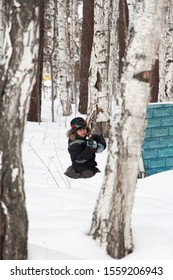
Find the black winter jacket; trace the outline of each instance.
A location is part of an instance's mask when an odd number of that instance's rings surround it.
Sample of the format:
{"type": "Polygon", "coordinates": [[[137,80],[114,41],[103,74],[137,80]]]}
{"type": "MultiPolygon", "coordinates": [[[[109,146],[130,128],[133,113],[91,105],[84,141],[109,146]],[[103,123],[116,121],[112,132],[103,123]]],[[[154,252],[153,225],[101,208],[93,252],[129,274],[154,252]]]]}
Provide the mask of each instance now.
{"type": "MultiPolygon", "coordinates": [[[[76,134],[75,137],[71,137],[68,135],[69,136],[68,145],[68,150],[70,154],[72,162],[72,165],[75,170],[80,173],[81,172],[85,170],[92,170],[95,172],[97,172],[99,170],[95,167],[97,166],[97,162],[95,160],[95,154],[97,151],[98,150],[87,146],[87,141],[86,137],[82,138],[76,134]]],[[[92,139],[101,144],[106,148],[106,143],[102,135],[93,134],[92,137],[92,139]]]]}

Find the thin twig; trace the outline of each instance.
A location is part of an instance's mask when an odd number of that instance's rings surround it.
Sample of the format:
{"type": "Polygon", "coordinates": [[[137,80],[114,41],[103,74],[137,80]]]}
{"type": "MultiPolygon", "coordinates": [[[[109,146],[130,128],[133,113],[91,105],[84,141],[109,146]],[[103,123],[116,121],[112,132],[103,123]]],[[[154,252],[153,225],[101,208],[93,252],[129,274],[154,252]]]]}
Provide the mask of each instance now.
{"type": "Polygon", "coordinates": [[[48,122],[46,124],[46,129],[44,133],[43,139],[43,143],[42,144],[46,143],[45,142],[45,140],[47,136],[47,134],[48,122]]]}
{"type": "MultiPolygon", "coordinates": [[[[55,153],[58,161],[60,165],[63,172],[64,174],[64,170],[58,155],[57,150],[55,143],[54,142],[55,153]]],[[[68,184],[69,188],[71,188],[71,185],[67,177],[66,180],[68,184]]]]}
{"type": "Polygon", "coordinates": [[[30,143],[28,143],[33,152],[34,152],[43,164],[51,175],[53,179],[58,187],[59,189],[60,187],[58,183],[50,169],[45,163],[36,151],[32,146],[30,143]]]}
{"type": "Polygon", "coordinates": [[[52,158],[49,157],[50,161],[54,164],[55,167],[62,179],[64,183],[67,187],[67,188],[71,188],[72,187],[68,184],[67,183],[64,179],[62,175],[58,169],[55,163],[52,158]]]}

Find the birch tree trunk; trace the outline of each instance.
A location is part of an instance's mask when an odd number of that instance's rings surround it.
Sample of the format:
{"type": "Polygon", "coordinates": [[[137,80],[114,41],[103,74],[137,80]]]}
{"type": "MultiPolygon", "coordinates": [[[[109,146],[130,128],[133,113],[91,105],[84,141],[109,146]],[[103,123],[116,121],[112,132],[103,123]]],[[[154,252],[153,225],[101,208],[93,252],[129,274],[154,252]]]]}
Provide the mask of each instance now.
{"type": "Polygon", "coordinates": [[[64,1],[58,0],[58,25],[59,31],[58,29],[59,39],[59,76],[58,76],[60,92],[60,96],[62,107],[63,115],[66,116],[70,115],[72,111],[71,106],[71,99],[72,101],[71,94],[72,94],[71,89],[71,82],[69,70],[70,65],[69,52],[67,44],[66,23],[67,25],[66,16],[66,8],[67,8],[66,4],[66,0],[64,1]]]}
{"type": "Polygon", "coordinates": [[[4,0],[1,0],[0,3],[0,60],[4,59],[3,58],[3,49],[4,33],[5,33],[4,26],[5,25],[4,22],[5,17],[4,16],[4,8],[5,10],[4,0]]]}
{"type": "Polygon", "coordinates": [[[77,103],[76,89],[75,73],[75,69],[76,51],[76,45],[77,33],[76,26],[77,28],[78,13],[78,9],[77,0],[70,0],[70,32],[69,36],[70,38],[69,42],[70,56],[70,69],[71,85],[72,103],[78,104],[77,103]]]}
{"type": "Polygon", "coordinates": [[[51,108],[52,122],[56,121],[55,120],[55,106],[54,102],[58,95],[58,73],[59,69],[58,52],[58,13],[57,0],[49,0],[45,2],[45,13],[44,20],[45,24],[44,37],[44,63],[49,66],[47,67],[50,69],[51,83],[51,108]]]}
{"type": "Polygon", "coordinates": [[[91,59],[89,73],[88,94],[89,92],[88,101],[88,122],[92,124],[94,132],[98,132],[104,134],[102,135],[108,136],[111,107],[111,106],[108,82],[108,63],[109,41],[109,18],[110,0],[105,1],[103,0],[96,0],[94,3],[94,32],[93,45],[91,55],[91,59]]]}
{"type": "MultiPolygon", "coordinates": [[[[51,6],[51,14],[52,12],[51,21],[51,26],[52,30],[51,35],[52,35],[51,40],[51,50],[49,59],[51,72],[51,99],[52,103],[51,106],[52,122],[56,121],[55,120],[55,99],[59,96],[58,85],[58,79],[59,65],[59,61],[58,56],[59,46],[58,41],[59,43],[58,26],[58,5],[57,0],[54,0],[49,3],[53,6],[51,6]]],[[[49,13],[50,10],[46,11],[49,13]]]]}
{"type": "Polygon", "coordinates": [[[8,260],[17,259],[27,259],[27,236],[28,224],[25,200],[23,170],[21,147],[23,139],[23,134],[26,117],[29,107],[29,97],[33,86],[35,82],[36,70],[38,55],[39,29],[38,19],[40,0],[33,0],[21,2],[6,0],[5,3],[6,8],[5,12],[6,18],[6,29],[4,45],[4,53],[5,61],[0,67],[0,155],[0,245],[0,259],[8,260]]]}
{"type": "Polygon", "coordinates": [[[140,156],[141,146],[143,139],[145,125],[146,107],[148,103],[150,92],[149,84],[143,75],[146,71],[151,70],[152,65],[156,57],[155,56],[158,50],[158,45],[160,38],[158,37],[161,32],[161,20],[164,16],[163,9],[164,1],[152,0],[137,1],[141,9],[136,10],[136,15],[134,19],[134,28],[131,29],[125,57],[125,63],[121,81],[121,87],[120,92],[116,94],[116,103],[118,105],[114,108],[115,112],[113,116],[108,153],[108,157],[105,174],[105,179],[93,216],[91,228],[91,234],[101,245],[105,246],[108,254],[114,258],[121,258],[132,252],[133,246],[131,224],[131,216],[135,192],[136,183],[138,171],[138,160],[140,156]]]}
{"type": "Polygon", "coordinates": [[[108,83],[110,99],[114,104],[114,99],[116,96],[116,92],[118,92],[120,88],[120,80],[122,73],[124,62],[123,62],[126,49],[126,43],[128,32],[128,26],[129,20],[128,13],[128,9],[127,5],[126,0],[121,0],[123,1],[112,1],[111,5],[111,9],[109,10],[110,18],[110,22],[109,26],[110,32],[109,46],[108,61],[108,83]]]}
{"type": "Polygon", "coordinates": [[[173,0],[167,0],[167,4],[168,6],[166,11],[165,24],[165,28],[163,29],[162,36],[162,43],[160,49],[159,56],[160,64],[159,62],[160,72],[159,95],[158,100],[162,102],[165,101],[173,101],[173,29],[172,25],[173,21],[173,0]]]}

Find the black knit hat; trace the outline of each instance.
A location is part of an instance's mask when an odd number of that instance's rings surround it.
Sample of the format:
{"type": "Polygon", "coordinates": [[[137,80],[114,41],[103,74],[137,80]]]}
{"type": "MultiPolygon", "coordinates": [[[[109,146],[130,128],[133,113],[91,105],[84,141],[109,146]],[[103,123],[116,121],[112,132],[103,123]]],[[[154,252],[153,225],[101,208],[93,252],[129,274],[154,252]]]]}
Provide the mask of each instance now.
{"type": "Polygon", "coordinates": [[[77,117],[71,120],[73,121],[70,122],[71,126],[71,129],[76,131],[77,130],[81,128],[83,128],[87,127],[87,122],[81,117],[77,117]]]}

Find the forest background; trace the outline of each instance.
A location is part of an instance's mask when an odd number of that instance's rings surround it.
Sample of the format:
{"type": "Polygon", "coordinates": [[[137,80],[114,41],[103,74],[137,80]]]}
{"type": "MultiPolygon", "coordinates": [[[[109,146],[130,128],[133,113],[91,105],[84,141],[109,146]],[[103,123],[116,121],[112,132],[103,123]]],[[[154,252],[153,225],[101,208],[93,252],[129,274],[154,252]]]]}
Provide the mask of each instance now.
{"type": "Polygon", "coordinates": [[[24,180],[21,145],[22,145],[25,120],[41,122],[41,98],[45,89],[44,81],[50,78],[51,84],[51,105],[52,122],[54,122],[56,113],[60,114],[65,117],[78,112],[86,115],[87,120],[93,132],[102,133],[105,137],[109,138],[107,163],[102,188],[94,211],[90,234],[105,248],[108,255],[114,258],[122,258],[133,251],[133,246],[131,226],[131,216],[138,172],[138,165],[146,123],[146,107],[149,102],[172,101],[172,11],[173,1],[140,0],[104,1],[98,0],[70,1],[47,1],[31,0],[30,2],[1,0],[0,28],[0,53],[1,57],[0,64],[1,85],[0,122],[1,135],[0,140],[0,187],[1,193],[0,215],[1,219],[0,232],[0,251],[1,259],[27,259],[27,251],[28,218],[25,203],[24,180]],[[55,112],[54,100],[59,99],[58,112],[55,112]],[[82,19],[78,17],[80,4],[83,11],[82,19]],[[71,108],[75,103],[75,113],[71,108]]]}

